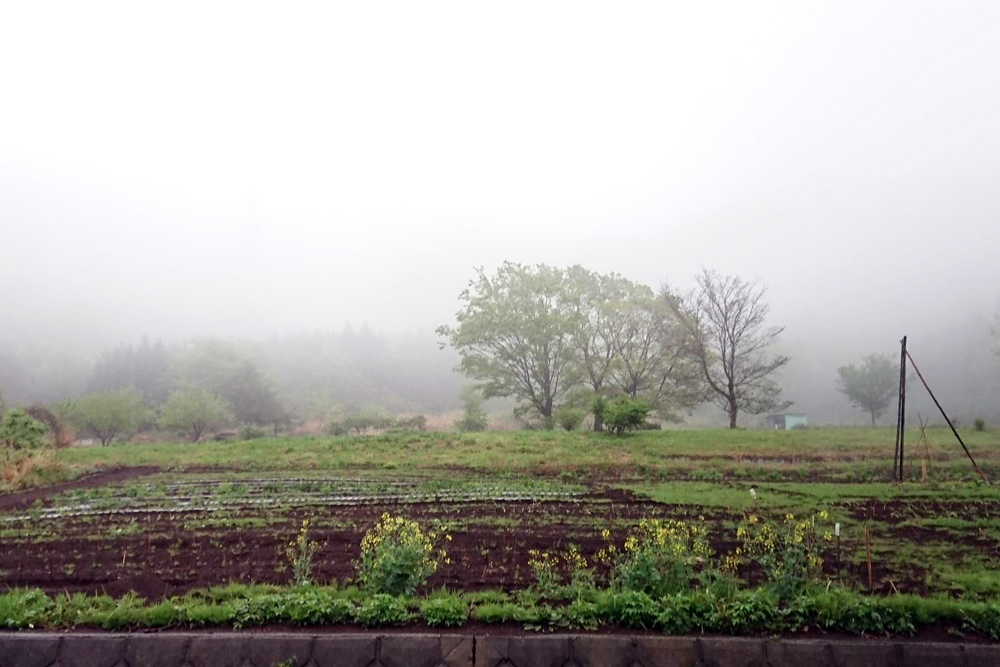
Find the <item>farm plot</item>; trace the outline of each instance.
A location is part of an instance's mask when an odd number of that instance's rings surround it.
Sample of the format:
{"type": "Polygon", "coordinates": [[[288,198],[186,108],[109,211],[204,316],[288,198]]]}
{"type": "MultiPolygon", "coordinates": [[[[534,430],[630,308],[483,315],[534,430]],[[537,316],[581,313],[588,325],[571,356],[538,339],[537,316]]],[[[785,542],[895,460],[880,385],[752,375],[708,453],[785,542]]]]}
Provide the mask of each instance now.
{"type": "Polygon", "coordinates": [[[94,487],[63,491],[27,508],[10,508],[0,513],[0,585],[119,594],[132,590],[150,599],[230,581],[288,583],[292,576],[284,550],[305,519],[310,519],[310,537],[320,543],[315,574],[318,581],[346,581],[353,576],[361,538],[383,512],[404,515],[453,535],[448,547],[450,561],[431,578],[429,586],[462,590],[523,588],[533,582],[528,562],[531,550],[559,552],[574,544],[590,562],[609,540],[620,543],[641,518],[675,518],[705,523],[715,553],[724,554],[735,548],[735,526],[748,512],[772,519],[828,512],[830,524],[842,523],[842,542],[827,547],[824,569],[830,577],[861,588],[868,587],[863,525],[872,528],[874,589],[883,592],[1000,592],[994,572],[1000,562],[1000,496],[993,489],[957,482],[937,486],[804,482],[796,475],[783,482],[781,468],[770,470],[765,481],[710,481],[589,476],[576,478],[457,470],[415,470],[411,477],[380,470],[325,475],[296,470],[249,473],[162,473],[94,487]],[[753,484],[757,500],[748,494],[753,484]]]}
{"type": "MultiPolygon", "coordinates": [[[[162,475],[130,483],[64,492],[28,509],[13,510],[0,515],[0,582],[10,585],[36,586],[50,590],[126,592],[129,588],[148,596],[230,581],[288,582],[289,572],[283,549],[304,518],[311,519],[311,536],[323,545],[317,559],[317,576],[326,580],[350,578],[362,534],[386,511],[406,514],[458,532],[452,550],[455,569],[440,573],[439,583],[464,586],[481,572],[472,566],[496,546],[493,529],[517,526],[517,516],[539,516],[542,523],[555,525],[558,517],[574,515],[582,505],[609,504],[608,500],[587,492],[582,486],[528,478],[458,479],[319,476],[292,472],[279,475],[209,477],[194,475],[162,475]]],[[[500,584],[507,566],[489,558],[491,576],[480,585],[500,584]]],[[[512,561],[522,556],[509,546],[505,556],[512,561]]],[[[551,529],[541,539],[560,540],[551,529]]]]}

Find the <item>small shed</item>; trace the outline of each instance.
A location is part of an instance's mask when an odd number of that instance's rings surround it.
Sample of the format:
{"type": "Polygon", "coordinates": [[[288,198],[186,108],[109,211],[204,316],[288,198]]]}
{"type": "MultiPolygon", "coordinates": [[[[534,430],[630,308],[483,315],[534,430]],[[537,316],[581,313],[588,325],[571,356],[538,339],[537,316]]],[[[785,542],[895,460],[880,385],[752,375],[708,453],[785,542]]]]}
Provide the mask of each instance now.
{"type": "Polygon", "coordinates": [[[791,430],[795,428],[806,428],[808,424],[806,416],[802,414],[784,413],[779,414],[770,414],[765,417],[765,423],[767,428],[775,430],[791,430]]]}

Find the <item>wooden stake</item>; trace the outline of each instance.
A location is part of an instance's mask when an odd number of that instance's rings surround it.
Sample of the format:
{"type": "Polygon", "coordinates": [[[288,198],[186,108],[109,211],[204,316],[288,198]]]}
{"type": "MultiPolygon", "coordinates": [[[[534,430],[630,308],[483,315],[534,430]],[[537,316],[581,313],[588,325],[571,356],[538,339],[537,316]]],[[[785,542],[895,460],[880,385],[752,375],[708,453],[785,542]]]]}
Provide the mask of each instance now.
{"type": "Polygon", "coordinates": [[[921,482],[926,483],[929,478],[929,440],[926,434],[926,430],[929,420],[924,421],[918,411],[918,422],[920,426],[920,437],[917,446],[919,452],[921,441],[924,445],[921,460],[921,482]]]}
{"type": "Polygon", "coordinates": [[[870,527],[866,522],[865,527],[866,549],[868,574],[869,592],[872,592],[874,588],[873,577],[873,569],[871,548],[870,527]]]}

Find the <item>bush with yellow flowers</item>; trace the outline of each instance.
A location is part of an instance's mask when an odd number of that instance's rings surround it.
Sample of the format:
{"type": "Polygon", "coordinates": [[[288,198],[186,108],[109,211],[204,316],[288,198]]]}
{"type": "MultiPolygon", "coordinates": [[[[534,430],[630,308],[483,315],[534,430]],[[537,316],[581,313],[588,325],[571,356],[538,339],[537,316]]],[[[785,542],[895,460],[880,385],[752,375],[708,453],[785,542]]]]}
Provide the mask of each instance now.
{"type": "Polygon", "coordinates": [[[821,523],[828,520],[828,512],[822,511],[805,519],[798,519],[792,514],[787,514],[781,522],[763,520],[755,514],[748,515],[737,528],[738,545],[734,552],[725,558],[724,568],[734,572],[742,564],[759,567],[778,595],[784,598],[798,593],[809,583],[817,581],[821,575],[823,562],[822,553],[823,544],[833,539],[829,531],[821,532],[821,523]]]}
{"type": "MultiPolygon", "coordinates": [[[[610,559],[614,582],[624,590],[641,591],[657,597],[678,592],[688,588],[698,568],[706,564],[713,555],[707,537],[707,529],[702,525],[669,519],[642,519],[636,527],[630,531],[621,549],[610,543],[597,557],[610,559]]],[[[610,540],[610,533],[604,531],[605,540],[610,540]]]]}
{"type": "Polygon", "coordinates": [[[536,581],[536,590],[544,595],[551,595],[563,583],[565,575],[568,575],[570,585],[577,590],[592,588],[594,584],[593,572],[589,569],[587,560],[577,545],[571,543],[563,553],[554,553],[533,549],[529,550],[528,564],[536,581]]]}
{"type": "Polygon", "coordinates": [[[446,551],[438,542],[451,542],[451,536],[431,530],[425,531],[416,521],[383,513],[379,521],[362,539],[360,559],[357,563],[358,578],[364,588],[373,592],[395,595],[411,595],[437,571],[440,565],[451,563],[446,551]]]}
{"type": "Polygon", "coordinates": [[[318,542],[309,539],[309,520],[305,519],[295,540],[291,541],[285,548],[286,556],[292,566],[294,583],[303,587],[311,582],[313,559],[320,546],[318,542]]]}

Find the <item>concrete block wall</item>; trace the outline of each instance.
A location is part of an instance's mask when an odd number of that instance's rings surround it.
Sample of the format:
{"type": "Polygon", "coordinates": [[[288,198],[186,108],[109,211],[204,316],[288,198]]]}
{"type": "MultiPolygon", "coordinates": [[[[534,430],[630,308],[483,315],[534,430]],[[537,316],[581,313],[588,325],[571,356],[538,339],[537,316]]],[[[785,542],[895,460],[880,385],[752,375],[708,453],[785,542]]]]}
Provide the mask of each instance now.
{"type": "Polygon", "coordinates": [[[1000,667],[1000,645],[967,643],[940,643],[862,639],[848,640],[590,635],[378,634],[374,633],[332,634],[254,632],[152,633],[117,634],[32,632],[28,633],[0,633],[0,667],[566,667],[1000,667]]]}

